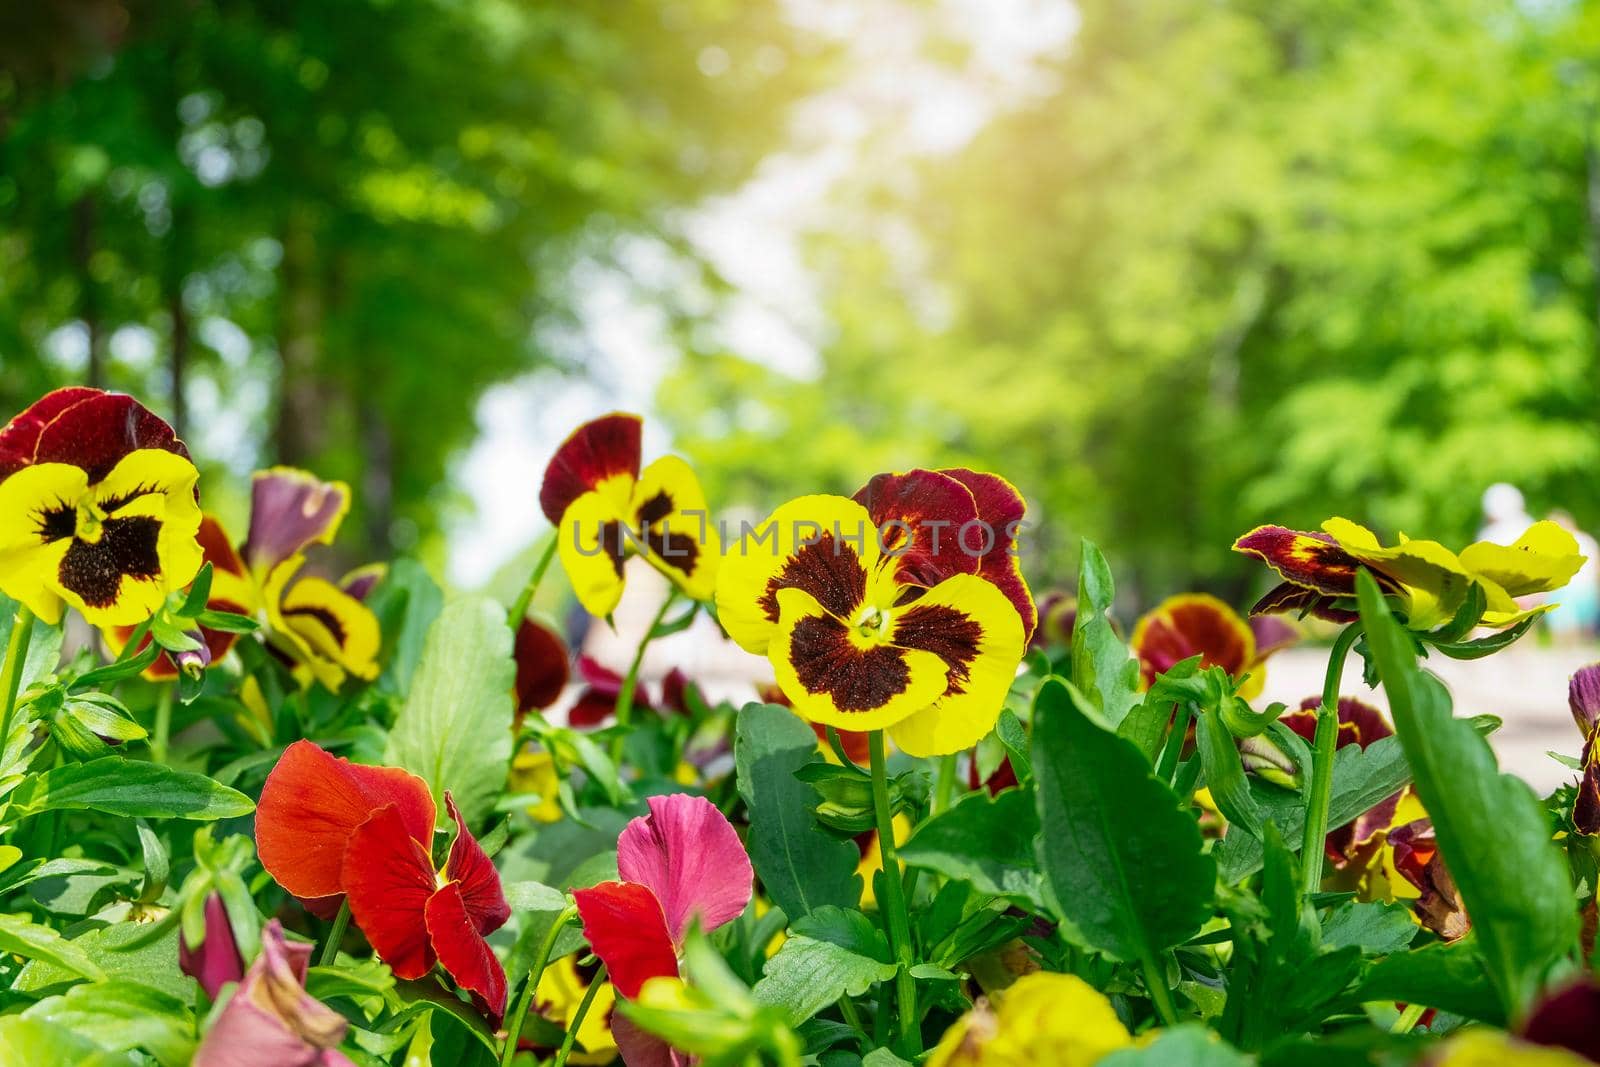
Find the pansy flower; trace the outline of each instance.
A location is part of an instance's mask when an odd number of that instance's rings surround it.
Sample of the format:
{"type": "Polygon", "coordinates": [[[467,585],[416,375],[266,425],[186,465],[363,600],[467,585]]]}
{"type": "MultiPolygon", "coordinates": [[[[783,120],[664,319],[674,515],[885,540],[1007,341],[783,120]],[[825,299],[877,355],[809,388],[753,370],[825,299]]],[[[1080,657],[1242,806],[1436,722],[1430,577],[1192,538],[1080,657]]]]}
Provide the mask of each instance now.
{"type": "MultiPolygon", "coordinates": [[[[734,828],[708,799],[685,794],[648,797],[649,815],[631,820],[618,838],[618,870],[622,880],[572,892],[588,943],[605,966],[616,995],[633,1000],[651,979],[680,977],[679,957],[692,924],[709,933],[740,915],[752,897],[754,872],[734,828]]],[[[658,1039],[614,1017],[613,1035],[626,1063],[668,1062],[670,1054],[658,1039]]]]}
{"type": "Polygon", "coordinates": [[[687,463],[676,456],[660,457],[641,471],[641,418],[616,412],[582,425],[560,445],[547,467],[540,493],[541,510],[558,531],[560,559],[582,606],[595,617],[608,617],[619,603],[624,587],[624,563],[634,554],[642,555],[692,599],[705,601],[712,595],[721,544],[709,517],[700,483],[687,463]]]}
{"type": "MultiPolygon", "coordinates": [[[[377,619],[362,601],[382,573],[382,567],[370,566],[353,571],[337,584],[324,578],[300,574],[311,545],[331,543],[349,506],[349,489],[342,483],[321,481],[308,472],[282,467],[256,472],[252,481],[252,508],[247,540],[238,550],[218,520],[206,515],[198,533],[206,561],[214,567],[208,609],[252,616],[263,624],[262,632],[270,651],[292,668],[303,685],[315,680],[330,690],[339,690],[348,675],[370,680],[377,676],[381,636],[377,619]]],[[[199,634],[213,660],[226,653],[236,636],[202,627],[199,634]]],[[[133,627],[106,628],[107,642],[117,649],[128,640],[133,627]]],[[[171,662],[163,655],[150,670],[151,677],[171,677],[171,662]]]]}
{"type": "Polygon", "coordinates": [[[888,728],[900,749],[916,757],[948,754],[972,746],[994,726],[1024,650],[1027,629],[1013,597],[982,574],[962,571],[940,577],[952,561],[931,553],[915,526],[886,553],[877,535],[880,526],[866,506],[844,497],[818,495],[798,498],[782,506],[724,557],[717,593],[718,618],[731,637],[749,652],[768,655],[778,684],[799,716],[814,722],[862,732],[888,728]]]}
{"type": "Polygon", "coordinates": [[[198,472],[170,426],[129,396],[80,387],[60,389],[43,397],[0,430],[0,588],[49,624],[59,623],[65,604],[74,607],[93,625],[135,625],[154,615],[170,593],[187,585],[199,570],[203,559],[196,535],[202,519],[196,492],[198,472]]]}
{"type": "Polygon", "coordinates": [[[1170,597],[1139,619],[1132,632],[1131,646],[1140,663],[1142,682],[1148,688],[1157,677],[1177,664],[1199,654],[1203,667],[1220,667],[1241,684],[1238,695],[1249,700],[1261,693],[1265,680],[1264,661],[1274,653],[1294,643],[1300,634],[1291,624],[1270,616],[1258,616],[1247,622],[1223,601],[1209,594],[1191,593],[1170,597]]]}
{"type": "Polygon", "coordinates": [[[1334,518],[1324,522],[1321,532],[1304,532],[1271,525],[1256,528],[1235,541],[1235,550],[1264,561],[1284,580],[1252,607],[1252,613],[1308,612],[1338,623],[1354,621],[1355,573],[1363,567],[1372,573],[1385,595],[1395,600],[1413,630],[1430,631],[1451,621],[1474,584],[1482,590],[1487,608],[1477,624],[1498,629],[1512,626],[1543,608],[1524,609],[1515,598],[1562,589],[1584,562],[1572,535],[1551,521],[1536,522],[1510,547],[1481,541],[1456,554],[1435,541],[1409,539],[1402,534],[1397,545],[1384,547],[1370,530],[1346,519],[1334,518]]]}
{"type": "Polygon", "coordinates": [[[288,941],[278,920],[272,919],[263,927],[261,951],[196,1051],[193,1060],[194,1067],[254,1067],[270,1063],[276,1067],[354,1067],[354,1062],[337,1050],[348,1029],[348,1020],[307,993],[304,987],[313,947],[309,944],[288,941]]]}
{"type": "Polygon", "coordinates": [[[516,668],[514,687],[515,695],[515,711],[514,726],[519,729],[523,719],[529,712],[542,711],[555,703],[565,690],[570,675],[568,647],[560,634],[537,618],[525,617],[518,626],[514,636],[513,655],[516,668]]]}
{"type": "Polygon", "coordinates": [[[1133,1046],[1133,1039],[1108,998],[1076,975],[1037,971],[1023,976],[996,996],[997,1005],[983,997],[949,1028],[927,1060],[925,1067],[1011,1067],[1018,1064],[1049,1064],[1064,1067],[1089,1067],[1115,1051],[1133,1046]]]}
{"type": "Polygon", "coordinates": [[[1590,836],[1600,834],[1600,664],[1594,664],[1576,671],[1569,681],[1569,710],[1584,739],[1582,754],[1582,775],[1575,792],[1572,815],[1575,830],[1581,835],[1590,836]]]}
{"type": "Polygon", "coordinates": [[[315,903],[344,893],[356,924],[399,979],[423,978],[437,962],[496,1021],[503,1015],[507,991],[504,971],[484,938],[510,918],[497,871],[463,821],[448,791],[445,795],[446,809],[457,829],[442,871],[435,868],[431,850],[437,812],[428,784],[403,769],[359,765],[334,757],[308,740],[291,744],[267,778],[256,813],[256,839],[262,866],[290,893],[315,903]]]}

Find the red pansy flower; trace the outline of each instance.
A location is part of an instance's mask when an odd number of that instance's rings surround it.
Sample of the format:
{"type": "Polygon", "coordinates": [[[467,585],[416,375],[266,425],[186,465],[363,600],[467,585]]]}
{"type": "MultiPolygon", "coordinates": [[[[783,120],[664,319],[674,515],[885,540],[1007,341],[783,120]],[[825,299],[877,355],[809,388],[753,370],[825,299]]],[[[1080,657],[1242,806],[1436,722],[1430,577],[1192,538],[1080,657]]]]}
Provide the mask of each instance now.
{"type": "Polygon", "coordinates": [[[1264,661],[1272,654],[1297,641],[1299,633],[1291,624],[1275,617],[1259,616],[1247,622],[1223,601],[1209,594],[1193,593],[1171,596],[1136,622],[1130,644],[1140,663],[1142,680],[1147,687],[1160,675],[1178,663],[1199,654],[1204,667],[1220,666],[1233,678],[1242,682],[1239,692],[1247,700],[1260,694],[1265,681],[1264,661]]]}
{"type": "Polygon", "coordinates": [[[437,813],[427,783],[403,769],[352,764],[304,740],[291,744],[267,779],[256,814],[257,849],[263,866],[291,894],[312,900],[346,894],[355,923],[398,978],[421,979],[436,962],[496,1021],[503,1015],[507,991],[504,971],[484,938],[510,917],[495,868],[464,823],[448,791],[444,802],[458,829],[443,870],[436,870],[430,853],[437,813]]]}

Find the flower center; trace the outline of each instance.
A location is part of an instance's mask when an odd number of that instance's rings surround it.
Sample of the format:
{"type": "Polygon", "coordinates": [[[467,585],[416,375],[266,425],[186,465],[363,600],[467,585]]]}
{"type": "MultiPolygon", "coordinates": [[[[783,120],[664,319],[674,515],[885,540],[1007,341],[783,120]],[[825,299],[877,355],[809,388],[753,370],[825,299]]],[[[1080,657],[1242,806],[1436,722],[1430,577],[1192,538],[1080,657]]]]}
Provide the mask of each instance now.
{"type": "Polygon", "coordinates": [[[100,542],[104,532],[104,522],[107,516],[91,498],[85,498],[77,503],[74,535],[77,540],[91,544],[100,542]]]}
{"type": "Polygon", "coordinates": [[[869,606],[859,615],[854,627],[855,636],[862,642],[868,644],[875,644],[886,640],[892,617],[889,612],[877,607],[869,606]]]}

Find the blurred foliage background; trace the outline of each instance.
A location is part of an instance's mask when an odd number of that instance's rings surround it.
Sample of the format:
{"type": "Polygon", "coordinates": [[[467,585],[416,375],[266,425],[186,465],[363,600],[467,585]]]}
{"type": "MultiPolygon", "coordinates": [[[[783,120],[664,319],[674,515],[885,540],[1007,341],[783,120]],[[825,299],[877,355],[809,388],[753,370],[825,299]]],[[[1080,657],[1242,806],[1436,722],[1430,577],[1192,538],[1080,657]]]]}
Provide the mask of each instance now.
{"type": "MultiPolygon", "coordinates": [[[[1589,530],[1600,525],[1600,4],[1589,0],[1019,0],[994,7],[954,0],[622,0],[576,5],[490,0],[367,0],[353,3],[76,0],[0,10],[0,401],[8,414],[50,384],[79,379],[144,391],[204,436],[217,463],[303,463],[358,485],[360,552],[410,548],[474,508],[450,475],[474,439],[484,390],[548,365],[579,379],[601,358],[579,340],[596,325],[579,313],[592,262],[612,262],[665,324],[651,370],[651,413],[701,472],[714,504],[758,513],[801,491],[851,491],[875,470],[962,463],[1006,473],[1034,504],[1029,566],[1038,587],[1070,575],[1078,536],[1101,541],[1136,599],[1199,586],[1242,597],[1256,576],[1227,546],[1262,520],[1313,525],[1332,513],[1455,543],[1474,534],[1482,488],[1505,479],[1526,490],[1533,514],[1564,506],[1589,530]],[[696,208],[827,148],[826,100],[887,78],[915,97],[929,69],[983,84],[997,20],[1020,32],[1064,12],[1069,31],[1018,53],[1028,72],[959,136],[907,148],[904,111],[885,107],[852,135],[849,162],[794,212],[812,307],[798,363],[747,350],[736,331],[706,329],[740,288],[694,240],[696,208]],[[623,252],[645,238],[671,259],[672,271],[636,270],[623,252]]],[[[533,497],[544,454],[496,491],[533,497]]]]}

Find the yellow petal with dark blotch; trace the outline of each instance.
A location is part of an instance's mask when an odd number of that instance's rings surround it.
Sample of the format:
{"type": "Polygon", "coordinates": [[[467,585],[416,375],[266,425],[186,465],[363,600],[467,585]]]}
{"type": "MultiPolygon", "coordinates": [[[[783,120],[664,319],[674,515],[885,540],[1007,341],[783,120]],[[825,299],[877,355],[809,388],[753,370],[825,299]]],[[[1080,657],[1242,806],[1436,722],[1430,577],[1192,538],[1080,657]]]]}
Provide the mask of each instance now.
{"type": "Polygon", "coordinates": [[[756,655],[765,653],[776,632],[779,617],[778,592],[785,588],[803,589],[832,615],[846,621],[862,604],[867,594],[868,575],[875,569],[882,553],[867,509],[846,497],[814,494],[789,501],[729,546],[720,565],[716,586],[716,604],[720,623],[740,646],[756,655]]]}
{"type": "Polygon", "coordinates": [[[63,557],[57,572],[58,592],[95,627],[137,625],[160,609],[168,594],[191,583],[204,559],[197,535],[203,516],[194,493],[199,473],[186,457],[161,449],[139,449],[124,456],[103,480],[89,489],[95,506],[104,514],[96,542],[78,537],[63,557]]]}
{"type": "Polygon", "coordinates": [[[1513,598],[1563,588],[1586,562],[1573,535],[1554,522],[1544,520],[1534,523],[1511,547],[1482,541],[1472,544],[1461,552],[1460,561],[1470,571],[1495,583],[1513,598]]]}
{"type": "Polygon", "coordinates": [[[705,602],[714,596],[717,570],[721,559],[721,540],[708,512],[704,493],[691,467],[677,456],[665,456],[646,466],[635,487],[631,504],[635,528],[648,548],[647,559],[692,599],[705,602]]]}
{"type": "Polygon", "coordinates": [[[941,659],[947,669],[946,691],[928,706],[901,721],[890,730],[896,745],[917,758],[946,755],[972,747],[994,727],[1016,673],[1026,645],[1023,621],[1011,599],[995,584],[976,575],[957,575],[946,579],[895,614],[891,640],[899,647],[933,653],[941,659]]]}
{"type": "Polygon", "coordinates": [[[806,591],[791,587],[778,590],[779,618],[768,652],[778,683],[797,714],[811,721],[859,732],[889,727],[934,703],[947,689],[947,671],[943,659],[930,652],[861,641],[847,624],[839,620],[806,591]]]}
{"type": "Polygon", "coordinates": [[[81,468],[61,462],[25,466],[0,483],[0,591],[28,606],[35,615],[52,625],[60,621],[63,609],[58,576],[61,560],[71,545],[76,525],[76,503],[87,491],[87,477],[81,468]]]}
{"type": "Polygon", "coordinates": [[[1400,586],[1397,594],[1402,603],[1409,627],[1416,630],[1430,630],[1449,622],[1454,616],[1471,585],[1472,578],[1455,553],[1435,541],[1404,539],[1395,547],[1379,546],[1372,532],[1341,517],[1324,522],[1323,528],[1350,555],[1369,567],[1384,574],[1400,586]]]}
{"type": "Polygon", "coordinates": [[[624,587],[624,561],[636,551],[631,530],[611,495],[597,490],[592,490],[581,495],[566,508],[557,531],[559,556],[575,594],[583,608],[597,618],[609,617],[620,601],[624,587]]]}
{"type": "Polygon", "coordinates": [[[320,680],[333,675],[324,665],[332,663],[341,671],[365,680],[377,677],[381,634],[377,619],[370,609],[325,579],[307,575],[290,584],[277,612],[285,624],[312,651],[307,663],[320,680]]]}

